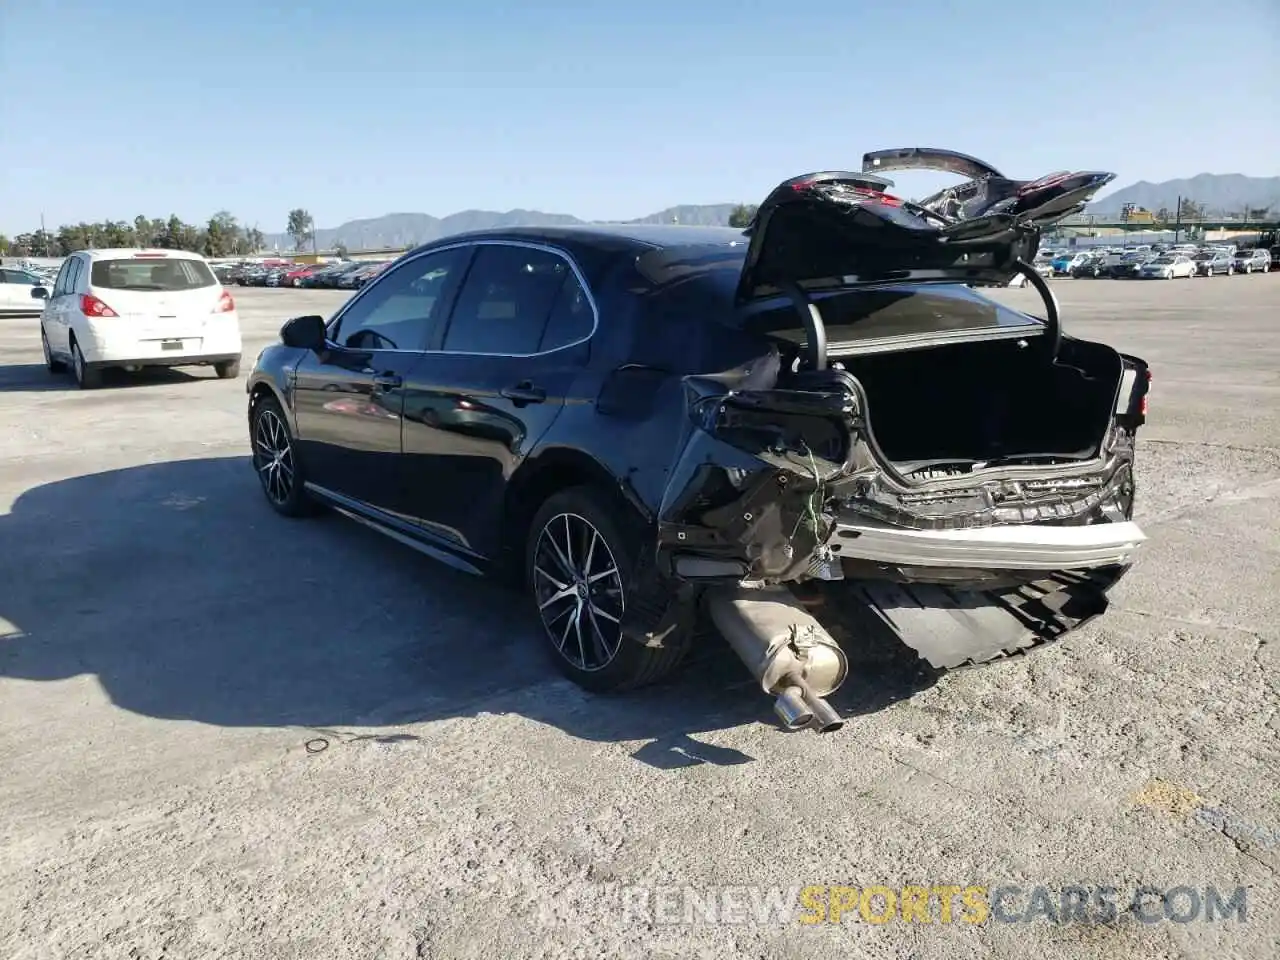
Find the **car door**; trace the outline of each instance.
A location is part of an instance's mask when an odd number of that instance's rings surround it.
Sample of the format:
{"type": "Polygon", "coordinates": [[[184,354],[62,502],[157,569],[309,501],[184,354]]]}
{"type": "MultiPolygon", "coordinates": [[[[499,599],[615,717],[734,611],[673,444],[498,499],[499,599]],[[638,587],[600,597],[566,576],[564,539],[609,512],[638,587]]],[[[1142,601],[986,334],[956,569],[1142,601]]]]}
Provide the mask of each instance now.
{"type": "Polygon", "coordinates": [[[405,498],[399,510],[452,544],[483,557],[495,557],[501,540],[503,507],[507,484],[516,468],[551,426],[589,354],[589,340],[596,327],[596,308],[584,278],[566,252],[537,244],[482,240],[434,351],[426,354],[406,394],[404,417],[405,498]]]}
{"type": "Polygon", "coordinates": [[[460,280],[470,251],[455,248],[413,257],[389,271],[351,300],[329,323],[327,350],[305,355],[294,370],[293,400],[298,447],[310,482],[332,493],[388,511],[400,500],[401,418],[405,384],[460,280]]]}
{"type": "Polygon", "coordinates": [[[69,281],[77,258],[69,257],[63,262],[44,308],[42,317],[46,335],[52,352],[62,355],[69,353],[66,312],[69,301],[66,295],[69,281]]]}

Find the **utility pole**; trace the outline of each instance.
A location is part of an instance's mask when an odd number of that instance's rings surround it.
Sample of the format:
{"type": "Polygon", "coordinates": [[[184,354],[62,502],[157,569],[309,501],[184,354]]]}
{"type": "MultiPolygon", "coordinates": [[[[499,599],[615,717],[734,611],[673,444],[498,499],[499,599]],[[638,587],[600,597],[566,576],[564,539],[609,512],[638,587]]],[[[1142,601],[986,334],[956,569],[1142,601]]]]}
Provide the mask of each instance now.
{"type": "Polygon", "coordinates": [[[1182,207],[1182,198],[1179,194],[1177,198],[1177,202],[1175,220],[1175,230],[1174,243],[1179,243],[1182,207]]]}
{"type": "Polygon", "coordinates": [[[49,238],[45,226],[45,220],[43,212],[41,212],[41,234],[44,241],[44,254],[47,259],[50,255],[49,244],[49,238]]]}

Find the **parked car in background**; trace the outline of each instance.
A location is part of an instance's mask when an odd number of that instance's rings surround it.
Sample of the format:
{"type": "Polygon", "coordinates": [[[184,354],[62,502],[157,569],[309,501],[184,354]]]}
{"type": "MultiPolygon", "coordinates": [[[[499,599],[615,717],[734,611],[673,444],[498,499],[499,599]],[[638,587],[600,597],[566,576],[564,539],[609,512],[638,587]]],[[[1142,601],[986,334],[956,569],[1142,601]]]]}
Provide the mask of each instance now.
{"type": "Polygon", "coordinates": [[[353,261],[341,265],[341,268],[328,275],[324,276],[320,285],[326,288],[335,289],[339,288],[343,279],[358,271],[363,270],[368,266],[367,262],[353,261]]]}
{"type": "Polygon", "coordinates": [[[881,618],[937,670],[1001,659],[1061,636],[1105,611],[1107,591],[1129,570],[1145,536],[1133,520],[1135,435],[1145,419],[1149,376],[1144,360],[1064,332],[1054,299],[1045,295],[1043,318],[1011,308],[968,286],[1004,286],[1035,247],[1039,226],[1075,212],[1113,175],[1086,172],[1018,182],[958,153],[912,150],[869,154],[860,173],[817,173],[783,182],[762,202],[749,240],[740,230],[639,224],[512,228],[453,235],[403,255],[332,317],[298,316],[262,354],[248,382],[248,437],[263,497],[281,515],[300,516],[323,504],[466,572],[509,572],[522,582],[548,654],[574,682],[605,692],[652,683],[679,666],[707,616],[746,663],[787,727],[833,731],[843,720],[824,697],[844,680],[848,665],[831,631],[857,630],[859,610],[881,618]],[[915,205],[889,196],[879,171],[941,165],[974,178],[915,205]]]}
{"type": "Polygon", "coordinates": [[[1191,278],[1196,275],[1196,265],[1190,257],[1165,253],[1158,256],[1141,265],[1138,276],[1143,279],[1160,279],[1191,278]]]}
{"type": "Polygon", "coordinates": [[[1220,274],[1231,275],[1235,272],[1234,259],[1231,255],[1222,250],[1207,249],[1202,251],[1194,257],[1198,275],[1210,277],[1220,274]]]}
{"type": "Polygon", "coordinates": [[[299,286],[306,288],[324,288],[329,286],[336,277],[350,268],[351,264],[347,262],[332,264],[325,264],[303,277],[299,286]]]}
{"type": "Polygon", "coordinates": [[[1252,249],[1248,250],[1240,250],[1235,254],[1233,263],[1235,271],[1250,274],[1256,272],[1269,272],[1271,264],[1271,256],[1269,251],[1265,249],[1252,249]]]}
{"type": "Polygon", "coordinates": [[[1107,258],[1103,252],[1085,254],[1071,269],[1071,277],[1076,278],[1098,278],[1108,276],[1107,258]]]}
{"type": "Polygon", "coordinates": [[[37,274],[29,270],[8,266],[0,268],[0,316],[34,316],[41,312],[42,304],[32,298],[32,290],[43,285],[45,281],[37,274]]]}
{"type": "Polygon", "coordinates": [[[1132,279],[1137,277],[1143,265],[1149,261],[1154,259],[1156,255],[1149,252],[1136,251],[1123,254],[1117,259],[1108,265],[1108,275],[1114,279],[1132,279]]]}
{"type": "Polygon", "coordinates": [[[339,279],[338,289],[359,289],[381,273],[387,266],[389,262],[371,262],[360,268],[345,274],[339,279]]]}
{"type": "Polygon", "coordinates": [[[1032,265],[1036,273],[1041,276],[1046,278],[1054,276],[1053,260],[1052,256],[1041,255],[1036,258],[1032,265]]]}
{"type": "Polygon", "coordinates": [[[283,285],[299,288],[306,286],[306,280],[331,268],[334,265],[327,263],[296,265],[286,272],[283,285]]]}
{"type": "Polygon", "coordinates": [[[1085,258],[1087,254],[1079,253],[1067,253],[1059,256],[1052,261],[1053,274],[1056,276],[1070,276],[1075,266],[1082,262],[1085,258]]]}
{"type": "Polygon", "coordinates": [[[45,364],[52,373],[70,367],[78,385],[86,390],[100,385],[103,368],[139,369],[152,366],[212,365],[219,378],[235,378],[239,373],[242,344],[236,303],[200,255],[185,251],[124,248],[81,251],[66,258],[52,289],[37,286],[28,295],[44,302],[40,325],[45,364]]]}

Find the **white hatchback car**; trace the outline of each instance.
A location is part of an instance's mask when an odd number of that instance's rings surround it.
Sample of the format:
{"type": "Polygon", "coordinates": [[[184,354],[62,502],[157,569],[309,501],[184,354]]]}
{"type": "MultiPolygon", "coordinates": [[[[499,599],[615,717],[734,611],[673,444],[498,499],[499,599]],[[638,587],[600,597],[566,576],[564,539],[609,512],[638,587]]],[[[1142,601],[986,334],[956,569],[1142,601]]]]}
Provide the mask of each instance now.
{"type": "Polygon", "coordinates": [[[239,375],[242,343],[236,304],[201,255],[179,250],[107,249],[76,252],[65,260],[51,290],[35,287],[30,296],[47,301],[41,316],[41,336],[46,365],[55,373],[70,365],[79,387],[98,387],[104,367],[136,370],[151,366],[212,365],[220,378],[233,378],[239,375]]]}

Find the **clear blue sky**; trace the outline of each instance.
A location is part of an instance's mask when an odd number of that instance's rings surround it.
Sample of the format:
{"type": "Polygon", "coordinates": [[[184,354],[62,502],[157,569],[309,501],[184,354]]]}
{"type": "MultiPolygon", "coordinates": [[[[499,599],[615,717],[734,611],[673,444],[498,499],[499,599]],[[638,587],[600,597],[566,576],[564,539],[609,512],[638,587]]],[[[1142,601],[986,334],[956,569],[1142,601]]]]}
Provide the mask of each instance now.
{"type": "MultiPolygon", "coordinates": [[[[1280,4],[1277,0],[921,0],[770,2],[751,0],[305,0],[296,4],[241,0],[194,4],[164,0],[0,0],[0,230],[9,234],[70,221],[177,215],[194,223],[223,208],[267,232],[282,231],[291,206],[309,208],[320,227],[384,213],[533,208],[595,219],[638,217],[678,203],[756,201],[781,179],[814,169],[857,168],[863,151],[892,146],[938,145],[981,156],[1014,176],[1030,177],[1062,168],[1112,169],[1122,183],[1216,173],[1280,175],[1280,4]]],[[[920,181],[898,180],[913,195],[920,181]]]]}

